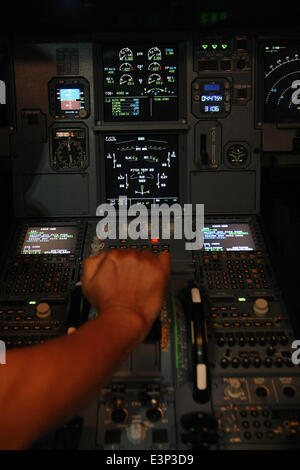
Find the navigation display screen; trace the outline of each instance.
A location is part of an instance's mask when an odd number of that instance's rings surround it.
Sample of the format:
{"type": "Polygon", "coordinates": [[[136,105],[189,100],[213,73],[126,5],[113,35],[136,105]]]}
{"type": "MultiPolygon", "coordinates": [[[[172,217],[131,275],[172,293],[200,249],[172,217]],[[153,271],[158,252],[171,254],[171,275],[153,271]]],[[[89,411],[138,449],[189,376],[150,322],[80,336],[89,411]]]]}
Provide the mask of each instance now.
{"type": "Polygon", "coordinates": [[[255,245],[250,228],[248,223],[233,224],[205,224],[204,229],[204,242],[203,246],[205,251],[248,251],[255,250],[255,245]]]}
{"type": "Polygon", "coordinates": [[[275,41],[263,47],[264,75],[264,122],[276,122],[280,123],[289,122],[299,122],[300,118],[300,45],[288,45],[275,41]]]}
{"type": "Polygon", "coordinates": [[[175,135],[154,135],[150,134],[130,135],[118,134],[120,135],[106,135],[104,140],[105,150],[106,176],[106,195],[107,201],[113,205],[117,205],[119,197],[126,196],[128,200],[128,206],[139,202],[146,205],[163,203],[172,204],[178,201],[178,137],[175,135]]]}
{"type": "Polygon", "coordinates": [[[24,241],[21,250],[21,254],[65,254],[74,253],[77,233],[77,228],[73,226],[64,226],[54,227],[41,226],[37,227],[28,227],[24,241]]]}
{"type": "Polygon", "coordinates": [[[104,105],[104,121],[143,121],[154,120],[158,121],[178,119],[178,69],[177,49],[172,45],[155,45],[141,46],[137,45],[116,47],[104,47],[103,52],[104,105]]]}

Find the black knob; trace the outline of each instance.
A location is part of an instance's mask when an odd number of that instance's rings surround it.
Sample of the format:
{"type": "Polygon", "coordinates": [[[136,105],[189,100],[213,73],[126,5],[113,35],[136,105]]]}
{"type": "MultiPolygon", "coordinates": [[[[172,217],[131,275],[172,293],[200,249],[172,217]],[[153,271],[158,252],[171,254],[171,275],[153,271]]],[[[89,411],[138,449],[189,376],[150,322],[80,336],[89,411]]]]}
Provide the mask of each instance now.
{"type": "Polygon", "coordinates": [[[225,338],[223,337],[219,337],[217,342],[218,346],[223,347],[225,343],[225,338]]]}
{"type": "Polygon", "coordinates": [[[242,362],[243,367],[248,368],[251,364],[251,360],[248,358],[244,358],[242,362]]]}
{"type": "Polygon", "coordinates": [[[282,345],[286,345],[288,342],[288,337],[285,335],[281,335],[280,338],[280,344],[282,345]]]}
{"type": "Polygon", "coordinates": [[[160,408],[151,408],[147,411],[146,415],[149,420],[149,421],[153,422],[157,422],[161,419],[162,415],[162,412],[160,408]]]}
{"type": "Polygon", "coordinates": [[[269,356],[273,356],[274,355],[276,350],[273,346],[269,346],[267,349],[267,351],[266,351],[269,356]]]}
{"type": "Polygon", "coordinates": [[[266,387],[262,386],[258,387],[257,387],[255,391],[256,395],[261,398],[265,398],[268,394],[268,389],[266,387]]]}
{"type": "Polygon", "coordinates": [[[285,361],[286,362],[286,366],[290,368],[293,367],[294,364],[293,363],[291,359],[290,358],[285,361]]]}
{"type": "Polygon", "coordinates": [[[257,357],[253,360],[253,363],[254,367],[259,368],[261,365],[261,359],[257,357]]]}
{"type": "Polygon", "coordinates": [[[259,343],[262,347],[263,346],[266,344],[266,338],[264,336],[260,336],[262,337],[259,337],[259,343]]]}
{"type": "Polygon", "coordinates": [[[123,423],[126,419],[128,415],[126,409],[124,408],[115,408],[112,412],[111,419],[116,423],[123,423]]]}
{"type": "Polygon", "coordinates": [[[221,367],[223,368],[227,368],[228,366],[228,360],[226,358],[222,358],[221,361],[221,367]]]}
{"type": "Polygon", "coordinates": [[[275,345],[277,344],[277,339],[275,335],[272,335],[269,340],[270,344],[274,346],[275,345]]]}
{"type": "Polygon", "coordinates": [[[246,342],[245,337],[241,336],[240,338],[239,336],[239,344],[240,346],[244,346],[246,342]]]}
{"type": "Polygon", "coordinates": [[[267,357],[266,359],[265,357],[264,363],[265,367],[269,368],[270,367],[272,366],[272,359],[271,359],[267,357]]]}
{"type": "Polygon", "coordinates": [[[237,61],[237,64],[236,64],[239,69],[243,69],[244,68],[246,64],[244,60],[241,59],[237,61]]]}
{"type": "Polygon", "coordinates": [[[228,345],[231,347],[233,347],[235,343],[235,341],[234,337],[229,337],[227,341],[228,345]]]}
{"type": "Polygon", "coordinates": [[[287,386],[283,388],[283,391],[284,395],[288,397],[289,398],[293,398],[295,395],[295,389],[289,386],[287,386]]]}
{"type": "Polygon", "coordinates": [[[282,368],[283,362],[282,357],[281,359],[280,357],[276,359],[275,363],[276,367],[280,368],[281,366],[282,368]]]}
{"type": "Polygon", "coordinates": [[[238,358],[233,358],[232,361],[232,367],[236,368],[239,367],[240,362],[238,358]]]}
{"type": "Polygon", "coordinates": [[[249,345],[254,346],[256,343],[256,338],[253,336],[251,336],[248,341],[249,341],[249,345]]]}
{"type": "Polygon", "coordinates": [[[183,415],[181,418],[181,423],[185,430],[198,429],[204,430],[211,429],[216,430],[217,428],[217,423],[215,419],[210,415],[206,413],[202,412],[194,412],[183,415]]]}

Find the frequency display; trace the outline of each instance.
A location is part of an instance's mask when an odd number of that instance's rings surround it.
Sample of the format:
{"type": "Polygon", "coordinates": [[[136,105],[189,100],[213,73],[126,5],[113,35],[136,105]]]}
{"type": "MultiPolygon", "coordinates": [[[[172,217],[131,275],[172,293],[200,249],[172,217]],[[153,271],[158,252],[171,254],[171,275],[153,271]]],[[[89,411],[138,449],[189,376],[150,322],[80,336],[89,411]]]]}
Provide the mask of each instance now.
{"type": "Polygon", "coordinates": [[[204,251],[250,251],[255,249],[255,244],[250,229],[249,224],[245,223],[235,224],[205,224],[204,231],[204,251]]]}
{"type": "Polygon", "coordinates": [[[300,46],[281,44],[276,43],[263,46],[264,62],[264,122],[276,122],[280,123],[289,122],[299,122],[300,116],[300,46]]]}
{"type": "Polygon", "coordinates": [[[178,138],[174,135],[154,135],[105,135],[105,144],[106,178],[107,185],[106,188],[106,197],[108,202],[113,205],[117,205],[119,197],[126,196],[128,200],[128,205],[139,203],[149,206],[151,204],[160,204],[164,203],[171,204],[178,201],[178,138]]]}
{"type": "Polygon", "coordinates": [[[173,45],[135,46],[126,47],[106,47],[103,51],[104,102],[104,121],[155,120],[178,120],[178,106],[177,51],[173,45]]]}
{"type": "Polygon", "coordinates": [[[21,251],[22,254],[65,254],[74,253],[75,249],[77,231],[77,227],[67,226],[54,227],[40,226],[38,227],[28,227],[21,251]]]}

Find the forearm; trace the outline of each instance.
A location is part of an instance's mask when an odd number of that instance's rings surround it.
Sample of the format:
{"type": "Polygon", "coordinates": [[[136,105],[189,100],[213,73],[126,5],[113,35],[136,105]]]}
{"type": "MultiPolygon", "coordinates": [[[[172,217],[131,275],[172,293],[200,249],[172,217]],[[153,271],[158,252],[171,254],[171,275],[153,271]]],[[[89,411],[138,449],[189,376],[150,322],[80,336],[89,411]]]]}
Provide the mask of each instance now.
{"type": "Polygon", "coordinates": [[[103,386],[129,353],[143,339],[147,332],[147,328],[142,318],[127,311],[109,312],[86,324],[71,335],[50,341],[42,345],[8,352],[6,365],[0,367],[0,448],[5,449],[23,448],[28,446],[49,428],[71,416],[90,399],[94,396],[99,388],[103,386]]]}

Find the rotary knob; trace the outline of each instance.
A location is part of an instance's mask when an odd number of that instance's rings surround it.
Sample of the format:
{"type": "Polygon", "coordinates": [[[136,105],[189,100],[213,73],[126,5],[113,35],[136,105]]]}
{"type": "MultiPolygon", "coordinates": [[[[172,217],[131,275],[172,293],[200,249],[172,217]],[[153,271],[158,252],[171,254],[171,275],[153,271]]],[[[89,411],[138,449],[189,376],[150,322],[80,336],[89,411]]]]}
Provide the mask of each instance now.
{"type": "Polygon", "coordinates": [[[241,381],[237,378],[232,378],[234,379],[229,379],[228,386],[227,386],[225,391],[227,395],[228,396],[232,398],[239,398],[243,393],[242,385],[241,381]]]}
{"type": "Polygon", "coordinates": [[[36,316],[41,319],[45,319],[51,316],[51,309],[48,303],[42,302],[43,303],[39,303],[36,307],[36,316]]]}
{"type": "Polygon", "coordinates": [[[269,309],[268,301],[262,298],[257,298],[254,303],[253,308],[254,313],[258,316],[264,316],[268,313],[269,309]]]}

